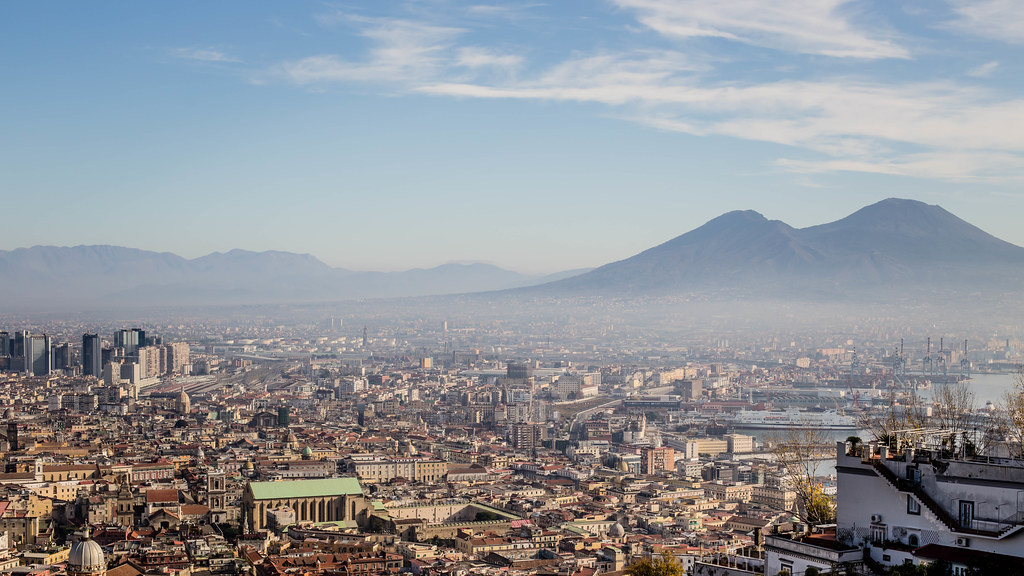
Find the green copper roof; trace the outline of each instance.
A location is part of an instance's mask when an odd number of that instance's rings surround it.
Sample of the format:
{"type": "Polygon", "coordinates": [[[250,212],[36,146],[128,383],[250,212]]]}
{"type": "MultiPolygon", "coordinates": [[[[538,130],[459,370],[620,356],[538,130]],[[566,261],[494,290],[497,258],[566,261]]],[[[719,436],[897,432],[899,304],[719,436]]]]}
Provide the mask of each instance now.
{"type": "Polygon", "coordinates": [[[363,494],[362,488],[357,478],[331,478],[329,479],[319,479],[267,482],[251,482],[250,486],[255,500],[281,499],[346,495],[363,494]]]}

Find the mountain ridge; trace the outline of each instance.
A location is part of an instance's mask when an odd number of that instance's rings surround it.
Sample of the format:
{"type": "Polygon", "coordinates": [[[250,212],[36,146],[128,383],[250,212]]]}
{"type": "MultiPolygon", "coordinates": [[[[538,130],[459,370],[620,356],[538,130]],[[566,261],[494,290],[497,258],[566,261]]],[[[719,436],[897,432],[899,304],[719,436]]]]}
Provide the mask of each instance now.
{"type": "Polygon", "coordinates": [[[199,305],[321,302],[371,298],[423,296],[515,288],[549,280],[551,275],[527,275],[483,263],[449,263],[433,267],[394,272],[357,271],[329,266],[312,255],[271,250],[260,252],[238,249],[208,254],[189,259],[170,252],[160,252],[111,245],[37,246],[0,251],[0,310],[32,309],[63,305],[70,308],[163,305],[199,305]]]}
{"type": "Polygon", "coordinates": [[[304,303],[459,294],[513,293],[532,297],[691,297],[748,300],[755,299],[837,301],[877,300],[911,292],[935,294],[1015,294],[1024,283],[1024,249],[995,237],[938,206],[892,197],[860,209],[839,220],[798,229],[749,209],[727,212],[694,229],[626,258],[592,269],[571,270],[546,276],[529,276],[484,263],[452,263],[397,272],[366,272],[331,267],[312,255],[278,251],[256,252],[238,249],[187,259],[175,254],[108,245],[37,246],[0,252],[0,309],[117,306],[304,303]]]}
{"type": "Polygon", "coordinates": [[[533,292],[632,295],[726,290],[735,296],[797,297],[822,294],[851,295],[874,289],[883,292],[905,290],[926,282],[940,289],[963,289],[971,279],[992,282],[994,287],[1007,288],[1024,279],[1024,249],[990,235],[938,206],[907,199],[890,198],[865,207],[845,217],[829,223],[797,229],[779,220],[771,220],[752,210],[730,211],[688,232],[628,258],[599,267],[590,273],[532,288],[533,292]]]}

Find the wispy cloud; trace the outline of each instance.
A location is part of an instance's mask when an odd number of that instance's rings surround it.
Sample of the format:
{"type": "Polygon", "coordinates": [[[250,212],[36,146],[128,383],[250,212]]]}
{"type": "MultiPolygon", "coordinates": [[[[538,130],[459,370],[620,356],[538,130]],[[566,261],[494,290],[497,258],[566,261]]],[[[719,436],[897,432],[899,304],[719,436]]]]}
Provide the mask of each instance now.
{"type": "Polygon", "coordinates": [[[976,67],[968,71],[968,75],[981,78],[988,77],[992,75],[999,65],[999,61],[991,61],[976,67]]]}
{"type": "Polygon", "coordinates": [[[237,63],[242,61],[218,49],[212,48],[203,48],[187,47],[185,48],[178,48],[170,50],[171,55],[178,58],[203,62],[220,63],[237,63]]]}
{"type": "Polygon", "coordinates": [[[519,55],[500,52],[492,49],[474,46],[458,49],[455,63],[459,66],[475,69],[480,68],[489,68],[512,69],[517,68],[522,65],[524,58],[519,55]]]}
{"type": "Polygon", "coordinates": [[[704,0],[612,0],[619,6],[636,12],[640,22],[663,35],[676,38],[713,37],[790,52],[849,58],[875,59],[884,58],[909,58],[910,52],[891,38],[878,32],[878,26],[858,25],[855,21],[855,3],[850,0],[736,0],[725,2],[708,2],[704,0]]]}
{"type": "Polygon", "coordinates": [[[472,16],[492,18],[498,18],[516,20],[522,19],[528,15],[530,10],[545,5],[541,3],[527,3],[517,4],[510,2],[503,2],[505,3],[471,5],[466,8],[466,13],[472,16]]]}
{"type": "Polygon", "coordinates": [[[328,54],[317,55],[276,65],[269,72],[270,76],[281,77],[298,84],[308,84],[328,82],[374,82],[408,84],[436,77],[444,66],[449,65],[455,39],[462,31],[457,28],[437,26],[404,19],[359,17],[340,13],[332,13],[318,18],[322,23],[333,24],[342,21],[359,26],[360,34],[372,44],[365,59],[351,60],[328,54]]]}
{"type": "MultiPolygon", "coordinates": [[[[736,80],[711,67],[717,63],[674,49],[632,49],[579,51],[544,66],[526,61],[527,51],[465,43],[469,30],[396,18],[369,18],[335,13],[321,18],[324,25],[350,25],[369,45],[359,58],[324,54],[281,63],[269,69],[268,76],[317,89],[328,83],[378,83],[397,91],[460,98],[532,100],[604,104],[616,116],[661,130],[704,136],[721,136],[786,146],[777,167],[799,173],[854,171],[954,180],[1024,179],[1024,99],[1004,97],[988,89],[951,82],[890,82],[869,76],[835,75],[798,79],[786,78],[762,81],[736,80]]],[[[687,0],[613,0],[661,34],[704,34],[803,52],[874,59],[907,57],[907,52],[889,40],[866,33],[853,25],[845,0],[787,0],[767,8],[753,0],[729,3],[730,10],[687,0]],[[796,24],[783,22],[782,5],[798,16],[796,24]],[[677,7],[693,8],[688,15],[677,7]]],[[[991,73],[999,64],[992,61],[971,72],[979,76],[991,73]]]]}
{"type": "Polygon", "coordinates": [[[957,18],[949,24],[950,28],[978,36],[1016,44],[1024,44],[1024,34],[1020,31],[1024,29],[1024,3],[1017,0],[949,0],[952,6],[957,18]]]}
{"type": "Polygon", "coordinates": [[[633,120],[655,128],[704,136],[717,135],[784,145],[818,154],[818,160],[786,160],[779,165],[801,172],[847,170],[903,174],[965,180],[993,177],[1000,170],[1018,166],[1024,158],[1024,100],[1001,100],[984,91],[943,83],[925,83],[896,86],[840,78],[828,81],[785,81],[757,84],[709,83],[699,75],[679,74],[679,69],[656,59],[636,61],[608,56],[578,59],[558,65],[535,80],[499,86],[463,83],[439,83],[418,88],[420,92],[458,97],[528,99],[601,103],[618,108],[633,120]]]}

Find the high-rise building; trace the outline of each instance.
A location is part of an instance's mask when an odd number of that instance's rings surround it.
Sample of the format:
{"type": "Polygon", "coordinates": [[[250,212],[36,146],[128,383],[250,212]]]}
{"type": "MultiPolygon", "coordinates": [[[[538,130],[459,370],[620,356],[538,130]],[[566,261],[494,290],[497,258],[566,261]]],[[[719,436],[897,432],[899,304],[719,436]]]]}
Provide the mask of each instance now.
{"type": "Polygon", "coordinates": [[[63,343],[52,347],[52,369],[55,371],[61,371],[73,367],[73,358],[71,345],[68,343],[63,343]]]}
{"type": "Polygon", "coordinates": [[[123,329],[116,332],[114,336],[114,346],[117,348],[123,348],[125,356],[134,356],[137,352],[138,348],[146,345],[146,336],[145,331],[137,328],[133,328],[129,330],[123,329]]]}
{"type": "Polygon", "coordinates": [[[51,370],[51,342],[49,336],[45,335],[28,335],[24,340],[24,359],[25,373],[34,376],[46,376],[50,374],[51,370]]]}
{"type": "Polygon", "coordinates": [[[16,331],[11,346],[11,355],[12,359],[10,369],[16,371],[27,372],[27,364],[25,360],[25,343],[29,335],[28,331],[16,331]]]}
{"type": "Polygon", "coordinates": [[[160,375],[164,373],[166,364],[167,352],[166,347],[150,346],[146,346],[138,348],[138,363],[140,367],[142,378],[152,378],[160,375]]]}
{"type": "Polygon", "coordinates": [[[527,379],[533,377],[533,370],[530,364],[526,362],[509,362],[506,367],[506,377],[516,379],[527,379]]]}
{"type": "Polygon", "coordinates": [[[532,451],[541,446],[545,436],[546,429],[541,424],[523,423],[510,425],[509,432],[511,443],[517,449],[528,451],[532,451]]]}
{"type": "Polygon", "coordinates": [[[646,474],[653,474],[660,470],[675,470],[675,450],[670,447],[644,447],[641,453],[641,473],[646,474]]]}
{"type": "Polygon", "coordinates": [[[100,338],[98,334],[83,334],[82,362],[83,368],[83,374],[103,378],[103,373],[102,368],[103,364],[101,342],[100,338]]]}
{"type": "Polygon", "coordinates": [[[181,374],[185,366],[190,363],[190,349],[188,344],[183,342],[172,343],[167,345],[166,372],[177,374],[181,374]]]}

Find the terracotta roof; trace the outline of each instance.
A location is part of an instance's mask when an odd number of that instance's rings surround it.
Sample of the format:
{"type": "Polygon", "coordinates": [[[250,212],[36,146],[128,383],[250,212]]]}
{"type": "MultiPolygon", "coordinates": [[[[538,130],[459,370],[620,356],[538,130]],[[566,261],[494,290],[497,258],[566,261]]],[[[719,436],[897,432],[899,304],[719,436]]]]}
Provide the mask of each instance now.
{"type": "Polygon", "coordinates": [[[155,490],[148,490],[146,493],[146,499],[147,503],[164,503],[168,502],[179,503],[178,489],[157,489],[155,490]]]}

